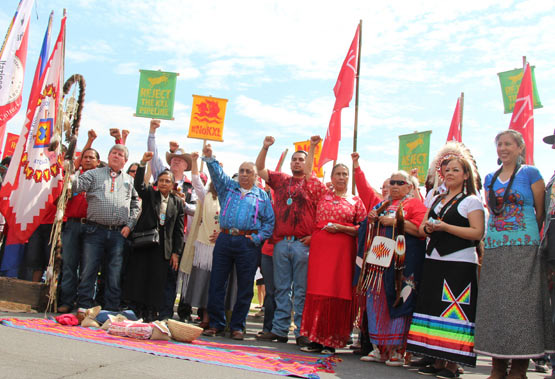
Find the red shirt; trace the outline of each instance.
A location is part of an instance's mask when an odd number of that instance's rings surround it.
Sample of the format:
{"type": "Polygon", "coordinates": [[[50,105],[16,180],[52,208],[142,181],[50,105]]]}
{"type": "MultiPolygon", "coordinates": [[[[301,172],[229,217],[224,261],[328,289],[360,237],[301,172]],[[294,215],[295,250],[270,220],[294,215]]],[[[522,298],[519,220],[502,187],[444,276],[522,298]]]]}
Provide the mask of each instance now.
{"type": "Polygon", "coordinates": [[[294,236],[298,239],[312,234],[315,228],[315,214],[316,209],[315,204],[310,198],[306,190],[303,185],[305,181],[304,177],[300,178],[296,178],[285,173],[268,170],[268,174],[269,178],[267,183],[274,191],[274,203],[273,207],[275,215],[275,225],[272,240],[276,243],[281,240],[286,236],[294,236]]]}
{"type": "Polygon", "coordinates": [[[86,198],[86,192],[82,192],[68,200],[65,212],[65,218],[86,218],[87,214],[87,210],[88,204],[86,198]]]}

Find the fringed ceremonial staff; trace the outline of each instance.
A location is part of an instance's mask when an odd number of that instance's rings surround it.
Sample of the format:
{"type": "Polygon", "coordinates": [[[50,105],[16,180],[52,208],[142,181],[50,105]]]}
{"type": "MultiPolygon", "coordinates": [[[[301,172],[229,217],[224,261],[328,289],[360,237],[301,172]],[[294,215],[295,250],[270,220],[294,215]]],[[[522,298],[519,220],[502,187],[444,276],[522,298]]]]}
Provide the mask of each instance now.
{"type": "Polygon", "coordinates": [[[61,237],[63,220],[67,203],[71,195],[71,178],[75,172],[74,161],[74,156],[85,95],[85,81],[82,75],[78,74],[73,74],[65,83],[63,88],[65,103],[61,102],[58,117],[58,121],[55,130],[55,141],[51,144],[50,149],[53,150],[57,148],[63,131],[65,135],[68,147],[64,157],[64,179],[62,191],[58,199],[56,215],[50,238],[51,249],[49,265],[47,269],[46,282],[49,288],[46,312],[52,311],[57,312],[57,305],[56,300],[57,296],[58,280],[61,269],[62,259],[61,254],[62,244],[61,237]],[[72,96],[66,99],[65,97],[73,86],[72,96]],[[77,86],[80,89],[76,99],[77,86]]]}

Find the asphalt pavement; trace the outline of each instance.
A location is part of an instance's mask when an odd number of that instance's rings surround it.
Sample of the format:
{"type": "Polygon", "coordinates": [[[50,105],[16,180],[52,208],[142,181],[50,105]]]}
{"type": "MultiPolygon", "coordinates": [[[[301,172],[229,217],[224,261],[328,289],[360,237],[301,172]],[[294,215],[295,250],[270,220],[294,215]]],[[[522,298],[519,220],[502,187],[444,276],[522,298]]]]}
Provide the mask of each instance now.
{"type": "MultiPolygon", "coordinates": [[[[212,378],[277,378],[278,376],[233,368],[153,355],[134,351],[16,329],[0,325],[0,378],[128,378],[193,378],[197,379],[212,378]]],[[[318,373],[321,379],[340,378],[424,378],[415,372],[401,367],[395,368],[376,363],[361,362],[349,349],[338,350],[336,355],[340,359],[335,368],[335,373],[318,373]]],[[[245,341],[234,341],[232,343],[262,347],[295,353],[299,353],[292,332],[288,343],[270,342],[266,343],[257,341],[254,337],[262,326],[262,318],[249,316],[245,341]]],[[[464,378],[486,378],[490,370],[490,358],[479,356],[477,368],[465,368],[464,378]]],[[[43,314],[0,313],[0,318],[42,318],[43,314]]],[[[534,373],[532,363],[528,372],[528,378],[545,378],[547,374],[534,373]]],[[[216,337],[210,340],[227,343],[233,341],[226,337],[216,337]]]]}

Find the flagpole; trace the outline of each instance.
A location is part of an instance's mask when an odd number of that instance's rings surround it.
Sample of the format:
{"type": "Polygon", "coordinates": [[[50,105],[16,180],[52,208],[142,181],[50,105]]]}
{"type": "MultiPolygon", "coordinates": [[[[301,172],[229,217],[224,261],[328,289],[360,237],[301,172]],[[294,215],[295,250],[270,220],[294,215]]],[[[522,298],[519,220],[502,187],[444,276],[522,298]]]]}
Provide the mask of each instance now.
{"type": "Polygon", "coordinates": [[[460,101],[460,126],[461,142],[462,140],[462,134],[463,122],[464,98],[464,92],[461,92],[460,101]]]}
{"type": "MultiPolygon", "coordinates": [[[[360,70],[361,52],[362,30],[362,20],[360,20],[359,25],[359,29],[358,34],[359,36],[357,65],[356,82],[355,107],[354,131],[353,142],[353,152],[357,152],[357,140],[358,118],[358,111],[359,89],[359,80],[360,70]]],[[[352,194],[355,195],[356,193],[355,179],[354,170],[354,162],[352,165],[352,194]]]]}

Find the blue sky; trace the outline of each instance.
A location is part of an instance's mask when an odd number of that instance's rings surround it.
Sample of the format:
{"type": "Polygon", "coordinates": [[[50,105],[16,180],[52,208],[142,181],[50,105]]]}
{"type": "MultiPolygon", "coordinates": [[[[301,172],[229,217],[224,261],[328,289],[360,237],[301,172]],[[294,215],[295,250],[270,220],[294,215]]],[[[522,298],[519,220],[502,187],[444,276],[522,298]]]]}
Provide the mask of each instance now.
{"type": "MultiPolygon", "coordinates": [[[[482,177],[496,168],[496,154],[493,140],[496,133],[508,127],[510,115],[505,116],[497,73],[522,66],[523,54],[536,68],[536,78],[543,108],[535,110],[535,162],[546,180],[553,174],[554,151],[540,140],[555,129],[555,46],[552,40],[555,21],[555,3],[551,1],[468,0],[463,2],[429,1],[401,1],[376,3],[365,1],[330,2],[326,1],[168,1],[38,0],[32,16],[23,101],[26,106],[31,80],[50,11],[55,10],[53,41],[57,35],[63,8],[68,10],[65,78],[76,72],[82,74],[88,83],[78,147],[85,143],[87,129],[94,128],[99,136],[94,145],[104,159],[113,141],[108,134],[109,127],[127,128],[131,131],[128,141],[132,161],[139,160],[146,148],[149,119],[134,117],[140,69],[147,69],[180,72],[176,93],[175,121],[164,121],[157,135],[159,150],[166,150],[169,140],[176,140],[188,151],[201,150],[202,141],[187,138],[193,94],[228,98],[223,143],[213,142],[214,152],[231,174],[242,161],[255,159],[265,135],[275,135],[276,143],[268,155],[267,167],[274,168],[281,152],[314,134],[325,135],[334,102],[333,87],[359,20],[363,19],[358,144],[362,166],[373,185],[378,186],[397,166],[398,135],[432,129],[431,156],[444,144],[457,98],[464,91],[463,140],[475,155],[482,177]]],[[[354,98],[350,108],[343,111],[339,161],[349,163],[353,142],[354,98]]],[[[18,0],[4,0],[0,16],[0,32],[4,34],[18,4],[18,0]]],[[[8,125],[8,132],[19,133],[23,122],[23,110],[8,125]]]]}

